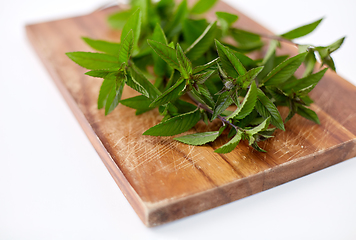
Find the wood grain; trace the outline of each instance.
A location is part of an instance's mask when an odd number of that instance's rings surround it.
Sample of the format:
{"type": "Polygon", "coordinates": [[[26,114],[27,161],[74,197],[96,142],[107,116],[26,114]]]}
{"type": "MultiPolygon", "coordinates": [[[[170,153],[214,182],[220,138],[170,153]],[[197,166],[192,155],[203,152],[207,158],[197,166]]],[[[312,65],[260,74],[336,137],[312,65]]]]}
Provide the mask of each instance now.
{"type": "MultiPolygon", "coordinates": [[[[84,75],[85,70],[73,63],[66,57],[65,52],[76,51],[91,51],[79,37],[84,36],[112,41],[119,41],[120,33],[109,29],[105,21],[107,14],[118,9],[112,8],[83,16],[30,25],[26,27],[28,37],[74,114],[112,176],[144,224],[150,227],[169,222],[187,216],[254,194],[319,170],[356,156],[356,87],[329,70],[322,81],[311,93],[315,102],[312,106],[319,116],[322,125],[317,125],[298,116],[286,124],[286,131],[277,131],[275,137],[261,144],[267,153],[256,152],[243,142],[233,152],[223,155],[213,151],[226,141],[226,136],[220,137],[216,143],[199,147],[189,146],[175,141],[170,137],[154,137],[141,135],[145,130],[159,122],[161,118],[156,110],[135,117],[135,111],[121,105],[105,118],[103,110],[97,110],[96,100],[101,81],[84,75]]],[[[220,1],[215,7],[214,11],[226,11],[240,15],[237,26],[261,33],[269,33],[269,31],[240,12],[220,1]]],[[[132,89],[125,88],[123,98],[127,98],[136,94],[132,89]]],[[[206,130],[203,123],[198,123],[191,132],[206,130]]],[[[294,53],[294,49],[286,45],[282,52],[294,53]]],[[[287,109],[281,108],[282,115],[287,115],[287,109]]],[[[207,127],[213,129],[218,128],[218,123],[207,127]]],[[[209,18],[213,19],[215,14],[210,14],[209,18]]]]}

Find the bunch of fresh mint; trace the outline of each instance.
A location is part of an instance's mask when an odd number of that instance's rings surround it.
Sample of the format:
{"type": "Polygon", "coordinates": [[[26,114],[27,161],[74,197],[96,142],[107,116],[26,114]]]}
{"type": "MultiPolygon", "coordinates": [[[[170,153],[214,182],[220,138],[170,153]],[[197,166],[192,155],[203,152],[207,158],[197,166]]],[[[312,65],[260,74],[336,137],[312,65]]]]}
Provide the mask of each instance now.
{"type": "Polygon", "coordinates": [[[215,4],[217,0],[199,0],[190,10],[184,0],[177,7],[174,0],[153,1],[149,0],[132,0],[130,9],[113,14],[107,19],[113,28],[121,29],[121,42],[117,43],[83,38],[88,45],[102,53],[80,52],[67,53],[68,57],[81,66],[90,70],[87,75],[104,79],[98,96],[98,109],[105,108],[106,115],[113,111],[120,103],[135,110],[138,115],[158,107],[159,113],[164,116],[162,122],[144,132],[143,135],[160,136],[173,136],[190,130],[201,119],[207,124],[215,119],[221,120],[222,124],[220,131],[204,132],[175,137],[177,141],[192,145],[202,145],[215,140],[226,130],[230,139],[226,144],[214,151],[218,153],[227,153],[233,150],[241,140],[247,140],[252,147],[260,151],[265,151],[258,146],[258,142],[272,137],[275,129],[285,130],[284,124],[297,113],[313,122],[320,123],[316,113],[307,107],[313,102],[308,95],[323,76],[327,68],[313,74],[316,57],[324,64],[335,71],[334,63],[330,55],[343,44],[344,37],[328,46],[299,45],[291,40],[310,34],[319,24],[320,20],[276,36],[262,35],[233,27],[239,16],[225,12],[216,12],[217,21],[209,23],[202,15],[215,4]],[[275,55],[281,41],[296,45],[301,53],[292,57],[275,55]],[[244,54],[261,50],[265,43],[261,38],[270,39],[268,49],[262,59],[252,59],[244,54]],[[125,84],[141,94],[127,99],[121,99],[123,88],[125,84]],[[289,106],[289,115],[283,120],[276,106],[289,106]],[[305,66],[304,75],[299,79],[293,75],[303,62],[305,66]],[[194,104],[180,98],[184,95],[188,95],[194,104]],[[226,109],[234,104],[237,110],[231,111],[226,109]],[[276,128],[268,128],[271,124],[276,128]]]}

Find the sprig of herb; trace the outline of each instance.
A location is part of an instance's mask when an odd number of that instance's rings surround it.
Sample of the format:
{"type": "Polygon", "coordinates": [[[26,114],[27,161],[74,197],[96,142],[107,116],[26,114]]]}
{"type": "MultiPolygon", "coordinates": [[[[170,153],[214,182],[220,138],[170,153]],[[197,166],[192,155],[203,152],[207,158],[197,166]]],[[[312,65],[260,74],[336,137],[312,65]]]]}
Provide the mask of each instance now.
{"type": "Polygon", "coordinates": [[[225,12],[216,12],[217,21],[210,23],[202,16],[218,1],[214,0],[200,0],[190,9],[185,0],[175,7],[175,0],[161,0],[157,2],[148,0],[131,0],[130,9],[113,14],[108,19],[110,26],[121,30],[121,43],[116,43],[86,38],[82,39],[98,53],[84,52],[71,52],[66,55],[81,66],[90,70],[86,75],[104,79],[98,96],[98,108],[105,108],[105,116],[113,111],[119,103],[136,110],[137,115],[158,108],[160,114],[164,116],[162,122],[144,132],[143,135],[160,136],[171,136],[183,133],[189,130],[202,120],[207,124],[215,119],[222,122],[222,127],[217,131],[197,133],[176,137],[175,140],[192,145],[202,145],[214,141],[225,131],[229,131],[230,141],[214,151],[218,153],[230,153],[241,140],[247,140],[250,146],[259,151],[265,151],[258,146],[258,142],[271,138],[276,128],[285,130],[284,124],[297,114],[319,124],[318,115],[308,107],[313,102],[308,95],[324,75],[327,68],[315,73],[314,68],[318,58],[325,65],[335,71],[335,66],[331,54],[341,46],[345,37],[327,46],[318,46],[310,44],[299,44],[293,41],[310,33],[321,23],[321,19],[279,35],[268,35],[255,33],[233,27],[239,16],[225,12]],[[281,41],[298,47],[300,53],[295,56],[277,56],[276,51],[281,45],[281,41]],[[251,59],[245,54],[255,51],[260,51],[267,42],[261,39],[269,39],[268,49],[262,59],[251,59]],[[124,84],[137,91],[140,95],[126,99],[121,99],[124,84]],[[290,110],[287,118],[283,120],[276,106],[288,106],[290,110]],[[304,62],[305,68],[302,78],[296,78],[295,73],[304,62]],[[185,93],[191,98],[193,103],[180,99],[185,93]],[[227,110],[231,105],[236,107],[234,111],[227,110]],[[228,42],[229,37],[234,42],[228,42]]]}

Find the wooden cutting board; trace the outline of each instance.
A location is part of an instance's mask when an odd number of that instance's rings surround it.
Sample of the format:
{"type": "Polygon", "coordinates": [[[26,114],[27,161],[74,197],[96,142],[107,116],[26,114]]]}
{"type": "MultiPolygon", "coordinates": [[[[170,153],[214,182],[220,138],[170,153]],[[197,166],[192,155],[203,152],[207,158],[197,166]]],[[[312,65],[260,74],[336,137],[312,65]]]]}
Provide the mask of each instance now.
{"type": "MultiPolygon", "coordinates": [[[[74,63],[66,57],[65,52],[76,51],[91,51],[79,37],[84,36],[112,41],[119,41],[120,33],[109,29],[106,20],[106,15],[119,9],[112,8],[78,17],[30,25],[26,27],[28,37],[65,99],[112,176],[144,224],[150,227],[168,222],[206,210],[262,191],[311,173],[356,156],[356,87],[329,70],[318,86],[312,91],[311,96],[315,101],[311,108],[319,115],[321,126],[296,115],[286,126],[286,132],[277,130],[275,137],[260,144],[268,153],[255,152],[244,141],[232,152],[226,155],[214,153],[214,150],[226,141],[226,136],[222,136],[216,143],[199,147],[189,146],[175,141],[170,137],[154,137],[141,135],[145,130],[159,122],[161,118],[156,110],[135,117],[134,110],[121,105],[105,118],[103,110],[97,110],[96,102],[101,81],[84,75],[85,70],[74,63]]],[[[236,26],[261,33],[270,33],[266,29],[223,2],[219,2],[212,11],[225,11],[240,15],[236,26]]],[[[125,88],[123,98],[131,97],[136,93],[129,88],[125,88]]],[[[202,130],[204,124],[199,123],[191,132],[202,130]]],[[[287,45],[283,51],[292,53],[296,50],[287,45]]],[[[286,115],[286,109],[280,108],[282,115],[286,115]]],[[[219,127],[213,124],[210,129],[219,127]]],[[[213,13],[208,17],[214,19],[213,13]]]]}

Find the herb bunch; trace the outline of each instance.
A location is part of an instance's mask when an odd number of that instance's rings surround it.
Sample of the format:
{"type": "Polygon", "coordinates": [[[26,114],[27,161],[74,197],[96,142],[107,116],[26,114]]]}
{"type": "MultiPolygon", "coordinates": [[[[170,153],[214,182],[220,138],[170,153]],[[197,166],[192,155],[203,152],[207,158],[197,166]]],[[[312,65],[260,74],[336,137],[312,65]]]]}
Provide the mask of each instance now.
{"type": "Polygon", "coordinates": [[[142,134],[154,136],[171,136],[186,132],[196,125],[201,119],[207,124],[215,119],[222,122],[221,128],[217,131],[197,133],[176,137],[175,140],[192,145],[202,145],[215,140],[225,131],[229,131],[229,141],[214,152],[227,153],[233,150],[241,140],[247,140],[250,146],[259,151],[265,151],[258,146],[258,142],[271,138],[276,128],[285,130],[284,124],[297,114],[319,124],[319,119],[315,112],[308,107],[314,101],[307,95],[322,78],[327,68],[314,73],[314,67],[319,57],[321,65],[325,65],[335,71],[335,66],[330,54],[342,45],[344,37],[327,46],[302,45],[295,43],[294,39],[304,36],[312,32],[320,23],[322,19],[295,29],[280,35],[272,36],[259,34],[233,27],[234,23],[238,20],[238,16],[227,12],[216,12],[217,21],[209,23],[203,16],[218,0],[200,0],[190,9],[184,0],[177,7],[174,0],[131,0],[129,9],[110,15],[108,21],[112,27],[121,30],[121,42],[117,43],[83,37],[84,42],[99,52],[68,52],[68,57],[81,66],[90,70],[86,75],[104,79],[98,96],[98,109],[105,108],[105,115],[112,112],[120,103],[128,107],[136,109],[136,116],[158,107],[159,113],[164,116],[161,122],[147,130],[142,134]],[[276,49],[281,46],[281,41],[298,46],[300,54],[294,56],[276,56],[276,49]],[[127,99],[121,99],[123,88],[125,84],[141,94],[127,99]],[[256,51],[264,52],[265,38],[269,39],[267,50],[262,59],[251,59],[246,54],[256,51]],[[276,106],[288,106],[289,112],[287,118],[283,120],[276,106]],[[304,62],[305,67],[302,78],[296,78],[295,73],[304,62]],[[188,95],[193,103],[180,99],[184,95],[188,95]],[[237,107],[234,111],[226,110],[232,105],[237,107]]]}

